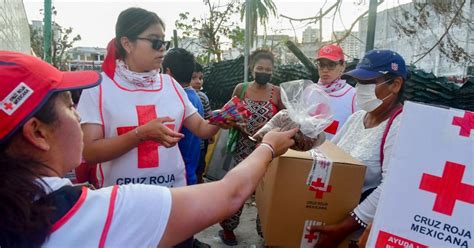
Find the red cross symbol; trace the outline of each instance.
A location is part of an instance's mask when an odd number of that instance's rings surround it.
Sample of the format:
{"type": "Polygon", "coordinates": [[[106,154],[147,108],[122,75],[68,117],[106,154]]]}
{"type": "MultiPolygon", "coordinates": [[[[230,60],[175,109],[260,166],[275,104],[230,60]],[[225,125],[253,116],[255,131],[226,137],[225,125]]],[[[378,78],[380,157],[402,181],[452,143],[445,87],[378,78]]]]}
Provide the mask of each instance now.
{"type": "Polygon", "coordinates": [[[322,183],[322,179],[320,178],[316,179],[318,180],[312,182],[310,187],[309,188],[310,191],[314,191],[316,192],[315,197],[317,199],[322,199],[325,192],[326,192],[330,193],[332,190],[332,186],[330,185],[329,184],[326,191],[319,189],[324,186],[324,183],[322,183]]]}
{"type": "MultiPolygon", "coordinates": [[[[157,142],[153,141],[143,141],[138,146],[138,168],[152,168],[159,167],[159,155],[158,148],[161,144],[157,142]]],[[[156,109],[156,105],[147,105],[145,106],[136,106],[137,113],[138,119],[138,126],[141,126],[157,118],[156,109]]],[[[117,130],[118,135],[124,134],[137,128],[137,126],[126,126],[124,127],[118,127],[117,130]]],[[[171,129],[174,129],[175,125],[173,124],[167,124],[166,126],[171,129]]]]}
{"type": "Polygon", "coordinates": [[[318,234],[317,236],[316,231],[307,231],[310,232],[303,237],[308,240],[308,243],[310,243],[314,240],[318,238],[318,234]]]}
{"type": "Polygon", "coordinates": [[[463,117],[454,117],[451,125],[460,126],[461,129],[459,135],[467,137],[470,137],[471,131],[472,130],[474,130],[474,113],[472,112],[466,111],[463,117]]]}
{"type": "Polygon", "coordinates": [[[436,194],[436,199],[434,204],[433,211],[451,216],[453,212],[454,207],[457,200],[465,202],[470,204],[474,204],[474,186],[468,184],[462,183],[463,174],[466,166],[459,164],[447,161],[449,162],[446,162],[442,177],[439,177],[423,173],[419,188],[436,194]]]}
{"type": "Polygon", "coordinates": [[[4,105],[4,109],[7,110],[12,110],[13,109],[13,105],[14,104],[10,103],[5,102],[4,105]]]}
{"type": "Polygon", "coordinates": [[[335,135],[337,131],[339,125],[339,121],[335,120],[333,120],[333,121],[324,131],[330,134],[331,134],[335,135]]]}

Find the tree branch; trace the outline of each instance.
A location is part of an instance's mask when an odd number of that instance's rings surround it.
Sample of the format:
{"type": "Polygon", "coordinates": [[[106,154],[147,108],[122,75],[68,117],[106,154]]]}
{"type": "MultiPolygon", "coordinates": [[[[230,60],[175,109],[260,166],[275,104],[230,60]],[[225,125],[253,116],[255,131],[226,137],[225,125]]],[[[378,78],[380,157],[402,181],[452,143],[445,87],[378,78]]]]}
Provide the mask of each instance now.
{"type": "Polygon", "coordinates": [[[311,21],[315,22],[315,23],[321,19],[326,15],[332,11],[332,9],[333,9],[339,6],[342,2],[342,0],[337,0],[337,2],[327,9],[325,12],[320,15],[314,16],[315,17],[301,18],[294,18],[286,16],[282,14],[280,14],[280,17],[288,19],[294,21],[301,21],[299,22],[307,21],[311,20],[311,21]]]}
{"type": "Polygon", "coordinates": [[[415,64],[425,57],[436,47],[437,47],[444,38],[448,33],[453,24],[454,24],[455,20],[460,13],[462,12],[462,8],[463,8],[466,1],[467,0],[463,0],[463,1],[461,5],[454,16],[451,20],[448,26],[443,34],[433,46],[419,58],[414,62],[412,63],[415,64]]]}

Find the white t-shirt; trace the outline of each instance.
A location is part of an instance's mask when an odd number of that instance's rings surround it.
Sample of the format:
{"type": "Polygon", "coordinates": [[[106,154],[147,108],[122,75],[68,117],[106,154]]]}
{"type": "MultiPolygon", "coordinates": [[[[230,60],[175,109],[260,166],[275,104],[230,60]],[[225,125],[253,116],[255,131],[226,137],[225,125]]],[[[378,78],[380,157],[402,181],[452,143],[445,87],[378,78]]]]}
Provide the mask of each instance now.
{"type": "Polygon", "coordinates": [[[345,124],[332,140],[333,143],[352,156],[365,164],[367,168],[363,187],[363,191],[377,187],[353,212],[365,223],[371,223],[373,219],[380,194],[383,184],[384,178],[386,177],[390,162],[391,153],[400,124],[400,114],[393,120],[386,138],[384,148],[384,158],[383,165],[380,164],[380,150],[382,139],[388,120],[386,120],[375,127],[371,128],[365,128],[363,121],[367,111],[361,110],[351,115],[345,124]]]}
{"type": "Polygon", "coordinates": [[[334,122],[333,122],[332,126],[328,127],[326,134],[326,138],[330,139],[342,128],[349,116],[355,112],[356,108],[354,98],[355,100],[355,89],[350,85],[345,82],[345,80],[339,80],[345,83],[344,87],[336,91],[328,93],[330,97],[330,106],[333,114],[333,118],[334,122]]]}
{"type": "MultiPolygon", "coordinates": [[[[108,187],[97,190],[91,190],[84,187],[81,196],[74,206],[59,220],[53,224],[52,232],[42,247],[157,247],[165,231],[171,211],[172,201],[170,189],[164,187],[149,185],[132,184],[120,186],[108,187]]],[[[72,185],[69,180],[56,177],[42,178],[53,191],[67,185],[72,185]]]]}
{"type": "MultiPolygon", "coordinates": [[[[185,119],[197,112],[182,87],[173,79],[169,75],[159,74],[153,89],[145,88],[140,88],[123,80],[120,76],[115,76],[115,80],[111,80],[106,74],[102,73],[103,80],[101,85],[83,91],[77,108],[81,116],[81,124],[88,123],[99,124],[103,126],[104,138],[111,138],[133,130],[137,127],[159,117],[168,116],[176,120],[172,123],[163,123],[175,131],[179,131],[185,119]]],[[[154,141],[147,141],[141,143],[135,148],[113,160],[99,164],[99,177],[102,186],[133,183],[152,184],[170,187],[186,186],[185,166],[178,146],[167,148],[154,141]]]]}

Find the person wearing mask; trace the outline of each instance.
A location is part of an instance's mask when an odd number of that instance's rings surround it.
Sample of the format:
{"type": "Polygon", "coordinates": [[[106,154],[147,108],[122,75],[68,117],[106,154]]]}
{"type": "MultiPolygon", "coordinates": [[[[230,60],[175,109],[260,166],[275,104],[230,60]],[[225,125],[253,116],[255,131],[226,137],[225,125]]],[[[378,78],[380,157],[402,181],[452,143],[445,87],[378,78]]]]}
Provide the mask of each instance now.
{"type": "Polygon", "coordinates": [[[155,13],[139,8],[130,8],[121,12],[116,23],[116,36],[108,45],[108,52],[103,64],[103,83],[99,86],[83,91],[78,107],[81,117],[81,124],[84,134],[84,148],[83,157],[88,164],[99,164],[101,186],[107,186],[134,183],[159,185],[169,187],[186,186],[186,176],[184,163],[177,143],[184,135],[178,132],[184,126],[200,138],[210,138],[219,130],[219,126],[211,125],[199,115],[181,86],[169,75],[159,73],[167,46],[164,40],[164,23],[155,13]]]}
{"type": "Polygon", "coordinates": [[[344,76],[350,77],[357,82],[355,89],[356,93],[355,101],[360,110],[351,115],[342,128],[333,139],[333,143],[352,156],[365,164],[367,168],[362,193],[360,204],[339,223],[333,225],[319,226],[313,226],[311,230],[322,232],[316,247],[336,247],[349,235],[359,229],[364,228],[371,223],[374,217],[378,201],[389,169],[391,154],[400,123],[400,113],[402,109],[404,86],[408,74],[404,59],[396,52],[389,50],[371,50],[366,54],[354,70],[347,72],[344,76]]]}
{"type": "Polygon", "coordinates": [[[0,247],[171,247],[237,211],[254,190],[263,176],[270,161],[284,152],[295,143],[292,138],[298,130],[268,133],[250,156],[219,181],[187,187],[171,188],[153,185],[137,184],[116,185],[95,190],[80,186],[75,186],[63,176],[81,163],[83,139],[79,115],[68,91],[96,86],[102,80],[107,80],[95,71],[62,72],[38,58],[14,52],[0,51],[0,156],[0,247]]]}
{"type": "MultiPolygon", "coordinates": [[[[284,108],[280,95],[280,88],[270,83],[274,67],[274,56],[269,50],[261,49],[257,49],[250,55],[250,72],[255,81],[240,83],[235,87],[232,96],[238,96],[243,101],[250,113],[250,117],[248,119],[245,127],[240,128],[240,132],[235,151],[233,155],[233,162],[237,164],[244,160],[256,147],[257,143],[249,138],[253,135],[271,119],[279,110],[284,108]]],[[[242,208],[230,218],[220,223],[223,230],[219,230],[219,236],[226,245],[237,245],[238,243],[234,232],[235,228],[239,225],[242,208]]]]}
{"type": "MultiPolygon", "coordinates": [[[[203,68],[201,64],[197,63],[196,62],[190,85],[195,90],[199,97],[203,106],[204,110],[204,119],[208,120],[211,115],[211,111],[210,102],[208,96],[202,91],[204,74],[203,73],[203,68]]],[[[213,138],[209,139],[201,139],[200,150],[201,148],[199,163],[197,171],[196,171],[198,183],[204,183],[203,176],[206,166],[206,156],[209,144],[212,143],[213,138]]]]}
{"type": "Polygon", "coordinates": [[[345,69],[345,63],[344,54],[342,48],[337,45],[327,45],[320,48],[317,54],[316,60],[319,74],[319,81],[316,83],[329,95],[330,105],[333,115],[334,122],[325,130],[327,139],[331,139],[344,124],[348,117],[355,112],[355,104],[354,100],[355,96],[355,91],[353,87],[345,82],[347,81],[340,78],[345,69]]]}

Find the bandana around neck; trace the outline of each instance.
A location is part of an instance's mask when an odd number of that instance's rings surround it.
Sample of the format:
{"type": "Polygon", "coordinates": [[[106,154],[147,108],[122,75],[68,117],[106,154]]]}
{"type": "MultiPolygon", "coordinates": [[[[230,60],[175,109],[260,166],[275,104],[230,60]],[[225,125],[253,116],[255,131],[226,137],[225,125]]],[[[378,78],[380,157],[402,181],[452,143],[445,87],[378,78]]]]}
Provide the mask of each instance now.
{"type": "Polygon", "coordinates": [[[127,82],[137,87],[144,88],[159,88],[160,85],[157,84],[158,73],[159,74],[158,70],[154,70],[147,72],[140,73],[138,72],[134,72],[128,69],[128,66],[121,60],[116,60],[116,68],[115,72],[116,74],[127,82]]]}
{"type": "Polygon", "coordinates": [[[337,91],[341,89],[346,85],[346,81],[339,78],[327,85],[324,85],[318,81],[318,85],[327,93],[332,93],[337,91]]]}

